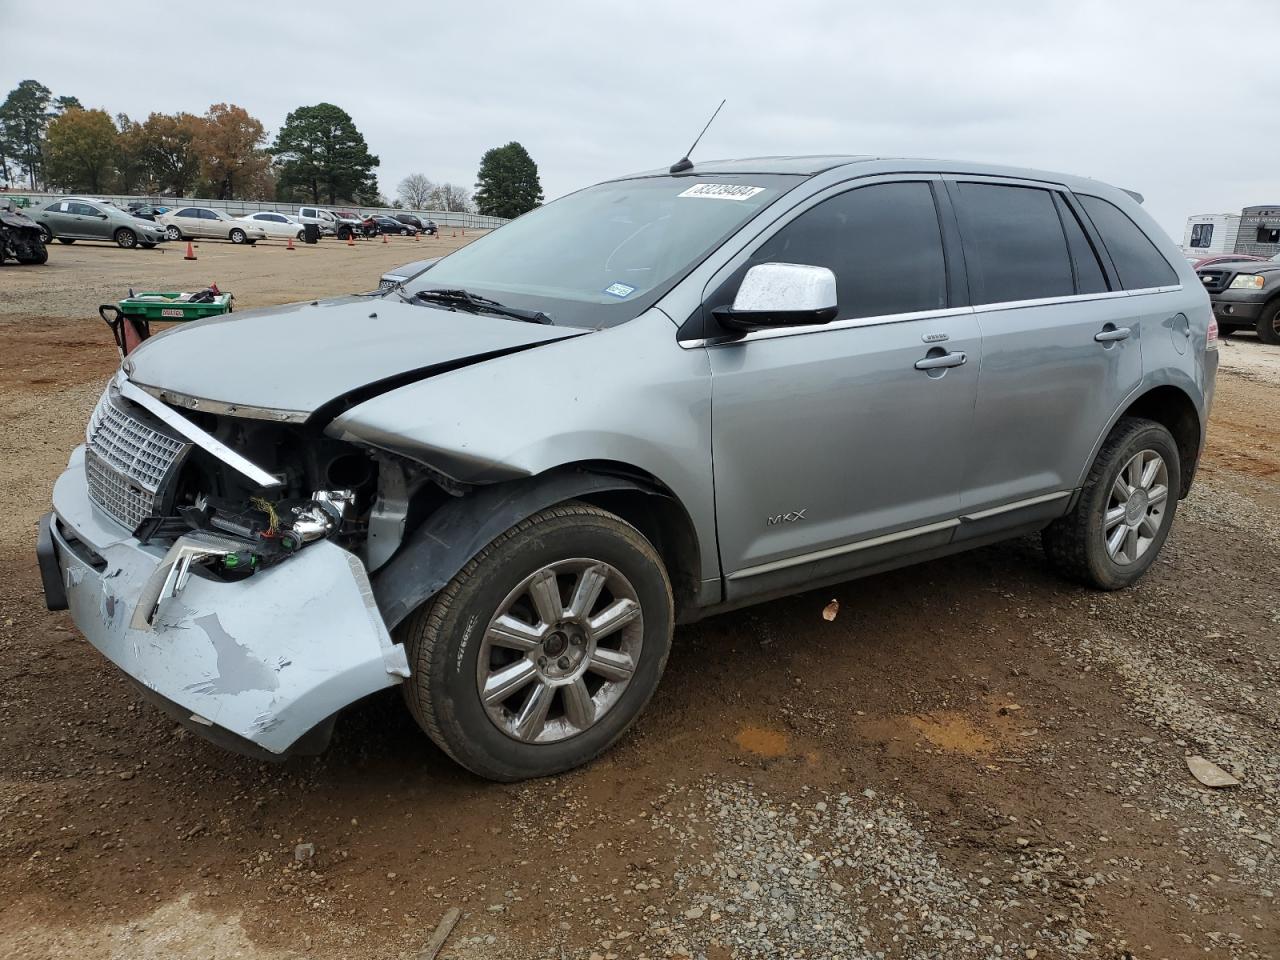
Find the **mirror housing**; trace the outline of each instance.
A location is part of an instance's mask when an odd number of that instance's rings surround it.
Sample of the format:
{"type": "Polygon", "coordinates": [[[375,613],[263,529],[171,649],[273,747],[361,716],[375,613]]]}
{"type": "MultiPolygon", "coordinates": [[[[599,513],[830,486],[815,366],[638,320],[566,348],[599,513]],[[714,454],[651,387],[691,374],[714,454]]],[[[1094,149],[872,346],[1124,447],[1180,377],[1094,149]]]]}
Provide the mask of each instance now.
{"type": "Polygon", "coordinates": [[[718,307],[711,312],[725,329],[741,332],[770,327],[811,325],[827,323],[837,318],[838,310],[835,274],[829,268],[809,265],[785,263],[763,263],[751,267],[744,277],[731,307],[718,307]]]}

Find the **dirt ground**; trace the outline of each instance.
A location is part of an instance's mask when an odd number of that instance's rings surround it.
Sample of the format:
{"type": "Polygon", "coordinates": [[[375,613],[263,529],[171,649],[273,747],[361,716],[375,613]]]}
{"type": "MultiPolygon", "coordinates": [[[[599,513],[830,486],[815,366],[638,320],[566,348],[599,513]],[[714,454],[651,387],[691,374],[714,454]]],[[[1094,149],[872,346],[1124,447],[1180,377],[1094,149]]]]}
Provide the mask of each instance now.
{"type": "Polygon", "coordinates": [[[1093,593],[1055,579],[1033,539],[1015,542],[680,628],[662,687],[632,734],[593,766],[559,778],[506,787],[479,781],[454,766],[415,728],[394,694],[372,698],[344,713],[327,755],[273,766],[232,756],[180,731],[141,700],[77,634],[67,615],[45,612],[33,555],[33,524],[116,359],[96,306],[139,288],[196,288],[214,280],[237,295],[238,309],[372,288],[381,270],[465,242],[460,238],[282,250],[203,243],[193,264],[175,246],[161,252],[54,246],[48,267],[0,270],[0,384],[3,580],[0,584],[0,955],[29,958],[416,958],[450,906],[462,915],[441,956],[462,958],[921,957],[1273,958],[1280,955],[1278,626],[1280,609],[1280,352],[1242,334],[1226,342],[1203,470],[1159,562],[1134,590],[1093,593]],[[1237,776],[1240,786],[1211,792],[1189,776],[1186,756],[1199,754],[1237,776]],[[833,597],[841,602],[834,622],[820,615],[833,597]],[[314,844],[314,856],[296,861],[296,845],[314,844]]]}

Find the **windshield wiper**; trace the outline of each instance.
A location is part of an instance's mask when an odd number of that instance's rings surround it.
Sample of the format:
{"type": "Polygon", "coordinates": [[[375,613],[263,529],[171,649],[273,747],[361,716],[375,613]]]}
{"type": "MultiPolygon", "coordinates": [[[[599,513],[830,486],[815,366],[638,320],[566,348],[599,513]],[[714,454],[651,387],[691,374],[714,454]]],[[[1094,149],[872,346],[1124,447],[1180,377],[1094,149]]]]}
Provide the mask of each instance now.
{"type": "Polygon", "coordinates": [[[403,299],[409,302],[439,303],[454,309],[460,309],[476,313],[489,313],[527,322],[550,325],[554,323],[551,317],[542,311],[530,310],[506,306],[495,300],[474,294],[462,289],[431,289],[418,291],[411,297],[405,297],[403,293],[397,289],[403,299]]]}

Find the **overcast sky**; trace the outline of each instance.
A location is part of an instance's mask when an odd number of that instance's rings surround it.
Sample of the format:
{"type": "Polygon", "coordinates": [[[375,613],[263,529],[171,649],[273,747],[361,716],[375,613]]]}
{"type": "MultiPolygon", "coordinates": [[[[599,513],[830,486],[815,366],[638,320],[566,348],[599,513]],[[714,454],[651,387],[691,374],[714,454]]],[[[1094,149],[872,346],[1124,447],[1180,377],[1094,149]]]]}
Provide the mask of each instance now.
{"type": "Polygon", "coordinates": [[[213,102],[234,101],[261,119],[272,137],[290,109],[327,100],[347,109],[382,162],[378,180],[387,197],[409,172],[472,186],[484,150],[517,139],[536,159],[548,199],[610,176],[671,163],[678,159],[721,97],[729,101],[693,158],[840,152],[987,160],[1087,175],[1142,192],[1154,217],[1180,242],[1186,216],[1280,201],[1280,126],[1275,109],[1274,42],[1280,35],[1280,0],[911,0],[907,2],[615,0],[608,2],[265,0],[155,0],[0,0],[0,95],[28,77],[92,106],[142,119],[151,111],[201,113],[213,102]]]}

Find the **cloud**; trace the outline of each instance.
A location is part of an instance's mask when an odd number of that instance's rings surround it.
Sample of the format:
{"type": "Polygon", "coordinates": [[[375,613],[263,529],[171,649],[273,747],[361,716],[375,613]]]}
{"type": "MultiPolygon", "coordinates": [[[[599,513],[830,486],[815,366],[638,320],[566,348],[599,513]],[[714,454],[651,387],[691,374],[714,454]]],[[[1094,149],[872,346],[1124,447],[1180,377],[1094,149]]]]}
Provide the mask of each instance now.
{"type": "Polygon", "coordinates": [[[216,16],[195,6],[115,0],[64,0],[57,4],[4,0],[0,30],[6,38],[4,89],[29,76],[92,105],[142,118],[152,110],[202,110],[215,101],[238,102],[274,130],[299,105],[329,100],[348,110],[382,162],[379,175],[385,194],[411,171],[470,185],[484,149],[515,139],[525,144],[539,165],[548,198],[608,177],[670,163],[679,157],[722,96],[730,100],[694,158],[790,153],[862,153],[971,159],[1033,166],[1091,176],[1141,191],[1156,219],[1179,240],[1187,215],[1276,200],[1267,171],[1280,139],[1264,110],[1272,80],[1267,58],[1239,56],[1241,37],[1270,35],[1280,27],[1280,5],[1271,0],[1236,0],[1211,6],[1179,0],[1041,0],[919,0],[899,4],[825,0],[676,3],[671,0],[521,4],[495,0],[426,3],[402,0],[353,7],[347,0],[314,0],[302,5],[223,0],[216,16]]]}

